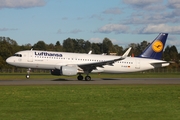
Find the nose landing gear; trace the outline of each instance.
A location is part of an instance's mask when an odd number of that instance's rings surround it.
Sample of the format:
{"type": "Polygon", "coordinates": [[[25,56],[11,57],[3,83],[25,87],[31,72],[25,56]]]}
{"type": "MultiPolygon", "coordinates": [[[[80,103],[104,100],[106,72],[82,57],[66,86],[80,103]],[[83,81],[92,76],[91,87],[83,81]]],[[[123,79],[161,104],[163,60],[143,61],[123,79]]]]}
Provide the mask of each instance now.
{"type": "Polygon", "coordinates": [[[29,79],[30,77],[30,73],[31,69],[30,67],[27,71],[26,78],[29,79]]]}

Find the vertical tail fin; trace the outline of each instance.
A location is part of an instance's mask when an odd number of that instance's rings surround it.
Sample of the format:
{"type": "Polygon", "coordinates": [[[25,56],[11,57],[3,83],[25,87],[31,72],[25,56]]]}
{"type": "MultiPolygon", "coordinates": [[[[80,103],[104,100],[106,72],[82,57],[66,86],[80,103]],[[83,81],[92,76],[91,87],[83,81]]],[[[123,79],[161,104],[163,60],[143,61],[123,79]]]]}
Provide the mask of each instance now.
{"type": "Polygon", "coordinates": [[[149,46],[148,45],[140,56],[139,54],[139,57],[148,58],[156,59],[160,59],[162,58],[162,54],[166,41],[168,34],[169,33],[160,33],[149,46]]]}

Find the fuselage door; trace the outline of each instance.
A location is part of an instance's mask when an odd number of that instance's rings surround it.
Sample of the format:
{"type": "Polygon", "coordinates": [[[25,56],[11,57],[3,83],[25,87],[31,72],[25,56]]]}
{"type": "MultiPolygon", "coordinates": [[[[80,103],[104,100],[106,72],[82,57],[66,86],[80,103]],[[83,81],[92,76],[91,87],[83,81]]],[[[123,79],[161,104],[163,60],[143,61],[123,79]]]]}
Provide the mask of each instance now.
{"type": "Polygon", "coordinates": [[[140,69],[140,60],[138,58],[135,62],[135,69],[140,69]]]}
{"type": "Polygon", "coordinates": [[[28,62],[33,62],[33,51],[28,51],[28,62]]]}

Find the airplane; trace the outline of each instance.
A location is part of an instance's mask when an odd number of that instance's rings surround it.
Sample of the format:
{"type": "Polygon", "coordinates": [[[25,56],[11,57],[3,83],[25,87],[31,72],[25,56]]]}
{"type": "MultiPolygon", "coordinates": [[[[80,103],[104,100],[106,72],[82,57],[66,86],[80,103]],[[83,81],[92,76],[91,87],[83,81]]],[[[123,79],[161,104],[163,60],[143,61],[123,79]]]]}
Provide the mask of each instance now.
{"type": "Polygon", "coordinates": [[[138,56],[134,57],[128,57],[128,55],[131,49],[131,47],[121,56],[100,55],[94,54],[71,53],[67,52],[60,52],[46,51],[32,50],[34,49],[28,50],[20,51],[16,53],[12,56],[6,59],[6,62],[11,65],[19,67],[28,68],[29,68],[26,78],[30,78],[30,68],[51,70],[51,74],[54,75],[59,75],[57,76],[64,75],[69,76],[78,74],[77,78],[78,80],[82,80],[84,79],[82,75],[82,74],[86,74],[85,79],[87,81],[92,80],[88,73],[122,73],[135,72],[148,70],[153,69],[159,67],[165,67],[169,65],[168,61],[161,60],[162,55],[168,34],[169,33],[160,33],[152,42],[149,46],[147,46],[143,52],[138,56]]]}

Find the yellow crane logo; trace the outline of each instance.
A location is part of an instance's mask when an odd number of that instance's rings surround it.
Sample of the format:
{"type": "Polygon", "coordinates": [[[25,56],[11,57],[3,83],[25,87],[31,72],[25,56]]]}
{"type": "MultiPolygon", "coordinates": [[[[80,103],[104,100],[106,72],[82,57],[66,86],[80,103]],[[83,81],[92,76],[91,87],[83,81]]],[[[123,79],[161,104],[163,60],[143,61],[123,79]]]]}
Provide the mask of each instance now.
{"type": "Polygon", "coordinates": [[[157,40],[153,43],[152,48],[155,52],[161,52],[163,48],[163,43],[159,40],[157,40]]]}

